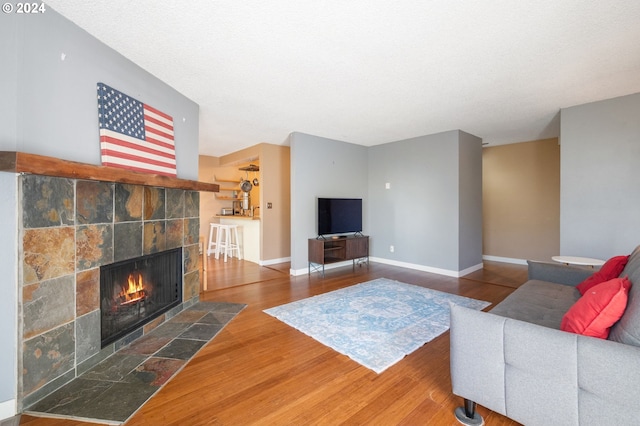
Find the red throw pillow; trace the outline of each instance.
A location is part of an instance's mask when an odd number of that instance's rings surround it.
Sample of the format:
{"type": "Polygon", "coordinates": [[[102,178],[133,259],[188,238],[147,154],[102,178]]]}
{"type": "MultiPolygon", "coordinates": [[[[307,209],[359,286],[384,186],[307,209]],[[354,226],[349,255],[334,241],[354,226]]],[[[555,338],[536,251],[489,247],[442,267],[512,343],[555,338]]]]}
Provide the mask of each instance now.
{"type": "Polygon", "coordinates": [[[619,276],[628,262],[629,255],[622,255],[613,257],[605,262],[605,264],[596,272],[575,287],[580,291],[581,295],[583,295],[592,287],[603,282],[608,281],[619,276]]]}
{"type": "Polygon", "coordinates": [[[563,317],[561,324],[561,330],[584,335],[606,339],[609,334],[610,327],[618,321],[624,313],[627,304],[628,294],[631,283],[628,278],[617,278],[595,285],[572,306],[563,317]]]}

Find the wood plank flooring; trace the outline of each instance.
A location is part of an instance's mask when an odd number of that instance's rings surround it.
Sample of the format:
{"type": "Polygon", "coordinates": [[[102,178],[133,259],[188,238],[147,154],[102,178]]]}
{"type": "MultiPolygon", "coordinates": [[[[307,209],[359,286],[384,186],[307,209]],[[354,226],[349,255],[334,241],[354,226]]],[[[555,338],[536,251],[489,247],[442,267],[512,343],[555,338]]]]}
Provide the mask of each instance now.
{"type": "MultiPolygon", "coordinates": [[[[382,277],[497,303],[526,281],[526,266],[485,261],[485,268],[462,278],[453,278],[376,263],[355,268],[347,267],[327,271],[324,279],[318,274],[291,277],[288,264],[265,267],[235,259],[225,262],[211,258],[206,261],[206,274],[209,291],[201,293],[201,300],[246,303],[247,307],[171,381],[149,401],[128,421],[127,425],[365,425],[457,425],[453,411],[462,401],[451,393],[449,370],[449,332],[445,333],[379,375],[371,371],[263,312],[264,309],[373,279],[382,277]]],[[[33,426],[89,425],[85,423],[41,418],[23,415],[19,424],[33,426]]],[[[509,419],[480,407],[486,425],[518,425],[509,419]]]]}

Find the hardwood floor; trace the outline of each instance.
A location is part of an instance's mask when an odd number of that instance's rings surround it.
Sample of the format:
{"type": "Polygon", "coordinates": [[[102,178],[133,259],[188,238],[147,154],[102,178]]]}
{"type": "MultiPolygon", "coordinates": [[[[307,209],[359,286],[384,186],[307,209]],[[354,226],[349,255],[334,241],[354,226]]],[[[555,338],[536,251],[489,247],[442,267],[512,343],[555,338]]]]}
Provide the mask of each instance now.
{"type": "MultiPolygon", "coordinates": [[[[449,332],[445,333],[379,375],[371,371],[263,312],[264,309],[369,280],[382,277],[497,303],[526,281],[526,266],[487,262],[484,269],[462,278],[453,278],[376,263],[359,267],[328,270],[324,279],[318,275],[288,276],[289,264],[266,267],[233,259],[226,263],[209,259],[205,268],[209,290],[201,294],[201,300],[244,303],[249,305],[172,380],[153,397],[128,421],[127,425],[307,425],[315,424],[386,425],[457,425],[452,411],[461,404],[461,399],[452,395],[449,374],[449,332]]],[[[87,423],[40,418],[23,415],[19,424],[33,426],[83,425],[87,423]]],[[[487,425],[518,425],[505,417],[479,407],[487,425]]]]}

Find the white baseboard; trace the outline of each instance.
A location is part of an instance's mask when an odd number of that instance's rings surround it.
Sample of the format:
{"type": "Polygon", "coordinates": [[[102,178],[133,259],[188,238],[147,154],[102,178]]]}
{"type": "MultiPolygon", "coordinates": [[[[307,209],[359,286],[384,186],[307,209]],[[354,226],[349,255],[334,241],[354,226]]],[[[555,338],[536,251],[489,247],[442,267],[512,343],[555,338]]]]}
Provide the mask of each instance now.
{"type": "Polygon", "coordinates": [[[259,263],[260,266],[265,266],[283,263],[291,261],[291,257],[287,257],[285,258],[273,259],[265,260],[261,260],[259,263]]]}
{"type": "Polygon", "coordinates": [[[518,264],[523,265],[527,265],[527,261],[525,259],[511,258],[502,257],[486,255],[483,255],[483,260],[494,261],[506,263],[518,264]]]}
{"type": "Polygon", "coordinates": [[[459,273],[458,277],[461,277],[476,271],[479,270],[483,269],[484,265],[483,263],[480,263],[465,269],[458,272],[459,273]]]}
{"type": "Polygon", "coordinates": [[[458,278],[480,269],[482,269],[483,265],[482,263],[473,266],[460,271],[450,270],[432,267],[424,265],[410,263],[375,257],[370,257],[370,261],[380,263],[412,269],[442,275],[458,278]]]}
{"type": "MultiPolygon", "coordinates": [[[[444,275],[450,277],[459,278],[472,272],[482,269],[482,262],[461,271],[454,271],[447,269],[435,268],[430,266],[420,265],[413,263],[403,262],[399,262],[396,260],[385,259],[380,257],[370,257],[368,262],[384,263],[382,264],[389,265],[398,266],[402,268],[413,269],[418,271],[429,272],[433,274],[444,275]]],[[[347,261],[334,263],[325,266],[325,271],[329,269],[338,268],[345,266],[349,266],[353,265],[352,261],[348,260],[347,261]]],[[[288,271],[292,275],[301,275],[309,273],[308,267],[303,269],[292,269],[288,271]]]]}
{"type": "MultiPolygon", "coordinates": [[[[421,271],[458,278],[469,274],[483,268],[483,262],[460,271],[450,270],[438,268],[417,264],[392,260],[378,257],[370,257],[369,261],[421,271]]],[[[491,256],[483,255],[483,260],[525,265],[527,264],[526,260],[520,259],[491,256]]],[[[345,261],[326,265],[325,266],[325,270],[352,265],[352,261],[345,261]]],[[[304,268],[302,269],[290,269],[290,275],[294,276],[303,275],[308,273],[308,268],[304,268]]]]}
{"type": "Polygon", "coordinates": [[[6,419],[15,416],[17,413],[17,400],[15,399],[5,401],[0,403],[0,420],[6,419]]]}
{"type": "MultiPolygon", "coordinates": [[[[368,261],[374,262],[411,269],[442,275],[459,278],[470,273],[483,268],[483,264],[481,263],[460,271],[449,270],[422,265],[398,261],[375,257],[370,257],[368,261]]],[[[327,270],[352,265],[352,261],[344,261],[325,265],[325,270],[327,270]]],[[[306,274],[309,272],[308,268],[302,269],[290,269],[290,275],[296,276],[306,274]]]]}

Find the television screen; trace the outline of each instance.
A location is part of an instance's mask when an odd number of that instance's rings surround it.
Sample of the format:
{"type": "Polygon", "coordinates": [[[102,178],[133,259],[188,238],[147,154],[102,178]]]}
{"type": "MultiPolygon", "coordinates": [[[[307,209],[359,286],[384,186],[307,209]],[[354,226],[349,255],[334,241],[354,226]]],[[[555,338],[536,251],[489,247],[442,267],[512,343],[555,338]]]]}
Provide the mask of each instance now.
{"type": "Polygon", "coordinates": [[[323,235],[362,232],[362,199],[342,198],[318,198],[318,234],[323,235]]]}

